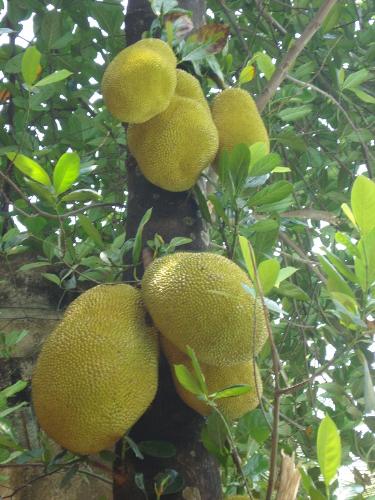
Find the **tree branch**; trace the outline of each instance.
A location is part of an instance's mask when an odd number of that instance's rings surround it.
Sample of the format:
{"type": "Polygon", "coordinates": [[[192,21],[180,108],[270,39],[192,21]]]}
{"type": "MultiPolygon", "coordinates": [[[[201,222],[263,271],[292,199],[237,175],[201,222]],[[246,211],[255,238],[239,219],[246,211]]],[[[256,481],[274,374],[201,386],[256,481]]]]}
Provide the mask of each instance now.
{"type": "Polygon", "coordinates": [[[299,55],[310,40],[317,31],[328,14],[337,1],[338,0],[325,0],[318,11],[315,16],[310,22],[302,34],[291,47],[282,60],[278,69],[274,73],[271,79],[260,96],[257,100],[257,104],[259,112],[262,112],[267,104],[276,92],[278,87],[286,77],[289,70],[299,55]]]}

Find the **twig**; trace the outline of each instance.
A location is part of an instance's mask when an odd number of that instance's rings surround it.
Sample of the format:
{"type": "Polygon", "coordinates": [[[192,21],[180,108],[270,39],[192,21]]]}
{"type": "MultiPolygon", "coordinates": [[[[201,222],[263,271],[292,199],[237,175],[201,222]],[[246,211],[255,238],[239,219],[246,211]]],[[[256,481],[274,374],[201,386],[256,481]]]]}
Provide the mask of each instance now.
{"type": "Polygon", "coordinates": [[[366,158],[367,168],[368,173],[370,178],[374,177],[372,170],[371,160],[373,158],[369,150],[367,145],[364,141],[358,129],[352,120],[349,114],[336,98],[332,96],[332,95],[313,84],[309,82],[304,82],[295,78],[290,75],[286,75],[287,79],[303,87],[309,87],[322,95],[333,102],[339,109],[345,117],[351,127],[356,134],[363,149],[366,158]]]}
{"type": "MultiPolygon", "coordinates": [[[[116,206],[124,208],[122,204],[114,203],[99,203],[87,206],[68,212],[59,215],[51,214],[41,209],[34,204],[29,199],[17,185],[6,175],[0,170],[0,175],[6,182],[12,186],[14,190],[18,192],[20,195],[38,215],[40,215],[50,219],[59,220],[63,218],[74,216],[87,210],[91,208],[106,207],[112,207],[116,206]]],[[[34,217],[33,216],[23,211],[21,211],[23,215],[30,217],[34,217]]],[[[15,210],[19,209],[15,206],[15,210]]]]}
{"type": "Polygon", "coordinates": [[[266,12],[265,7],[262,0],[255,0],[255,2],[257,6],[260,10],[261,14],[262,15],[275,27],[284,35],[288,33],[286,29],[267,11],[266,12]]]}
{"type": "Polygon", "coordinates": [[[225,2],[225,0],[217,0],[225,14],[229,22],[236,34],[241,44],[243,49],[248,57],[251,57],[251,55],[248,42],[246,42],[245,38],[244,38],[238,25],[237,22],[235,15],[227,6],[225,2]]]}
{"type": "Polygon", "coordinates": [[[325,211],[310,209],[308,208],[306,209],[295,210],[283,212],[279,216],[286,217],[292,217],[306,219],[310,219],[322,221],[326,221],[333,225],[337,225],[340,219],[335,215],[329,212],[325,211]]]}
{"type": "Polygon", "coordinates": [[[324,283],[328,282],[324,275],[320,272],[318,268],[305,254],[300,247],[283,232],[280,231],[279,235],[280,239],[295,251],[303,260],[306,264],[318,277],[323,283],[324,283]]]}
{"type": "Polygon", "coordinates": [[[262,112],[267,104],[271,99],[284,79],[286,78],[288,71],[304,48],[317,31],[328,14],[337,1],[338,0],[326,0],[321,6],[314,18],[313,18],[305,29],[300,38],[298,38],[288,51],[282,60],[279,67],[274,73],[271,79],[260,96],[257,100],[257,104],[259,112],[262,112]]]}

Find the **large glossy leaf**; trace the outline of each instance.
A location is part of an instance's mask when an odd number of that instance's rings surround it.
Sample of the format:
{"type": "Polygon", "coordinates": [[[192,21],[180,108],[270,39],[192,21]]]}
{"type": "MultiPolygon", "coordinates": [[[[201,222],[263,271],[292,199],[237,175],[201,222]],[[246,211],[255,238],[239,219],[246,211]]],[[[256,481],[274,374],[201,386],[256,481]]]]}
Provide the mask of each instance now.
{"type": "Polygon", "coordinates": [[[371,180],[363,176],[358,176],[353,185],[351,195],[351,205],[354,217],[361,233],[364,236],[370,232],[375,226],[375,183],[371,180]]]}
{"type": "Polygon", "coordinates": [[[262,288],[264,295],[267,295],[275,285],[279,274],[280,269],[280,265],[277,259],[268,259],[261,262],[258,267],[258,275],[262,288]]]}
{"type": "Polygon", "coordinates": [[[34,46],[29,46],[26,50],[23,56],[22,61],[22,75],[24,80],[26,84],[31,85],[33,84],[37,77],[39,70],[41,55],[38,49],[34,46]]]}
{"type": "Polygon", "coordinates": [[[15,152],[11,152],[7,154],[8,159],[11,160],[18,170],[30,178],[46,186],[50,186],[51,182],[49,177],[46,171],[34,160],[26,156],[15,152]]]}
{"type": "Polygon", "coordinates": [[[333,420],[327,415],[326,415],[319,425],[317,439],[317,452],[319,465],[326,485],[328,487],[336,475],[337,470],[341,463],[341,440],[336,426],[333,420]]]}
{"type": "Polygon", "coordinates": [[[80,159],[78,154],[74,152],[70,153],[64,153],[58,160],[54,169],[53,176],[53,183],[56,194],[60,194],[64,192],[70,188],[79,176],[80,164],[80,159]]]}

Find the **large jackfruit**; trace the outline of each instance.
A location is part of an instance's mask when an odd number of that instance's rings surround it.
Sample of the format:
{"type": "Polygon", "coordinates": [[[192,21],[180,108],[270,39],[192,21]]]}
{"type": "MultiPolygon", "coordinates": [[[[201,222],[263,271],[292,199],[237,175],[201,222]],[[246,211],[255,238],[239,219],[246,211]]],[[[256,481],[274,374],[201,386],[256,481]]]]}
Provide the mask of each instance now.
{"type": "Polygon", "coordinates": [[[152,183],[166,190],[176,192],[188,190],[195,184],[203,169],[207,167],[216,155],[218,144],[218,136],[216,128],[208,111],[201,103],[196,100],[175,95],[166,110],[145,123],[130,125],[128,129],[128,146],[144,176],[152,183]]]}
{"type": "Polygon", "coordinates": [[[247,495],[235,495],[233,496],[225,497],[225,500],[249,500],[249,496],[247,495]]]}
{"type": "Polygon", "coordinates": [[[123,122],[136,123],[142,123],[150,119],[163,111],[167,108],[174,93],[176,85],[176,58],[170,47],[160,39],[149,38],[141,40],[121,51],[113,60],[106,69],[102,81],[102,88],[103,98],[107,107],[111,114],[123,122]]]}
{"type": "Polygon", "coordinates": [[[145,323],[145,312],[139,291],[126,284],[97,286],[84,293],[69,306],[61,322],[44,343],[36,365],[32,380],[32,398],[37,418],[43,430],[60,445],[75,453],[84,454],[94,453],[111,446],[138,420],[153,400],[157,388],[158,366],[158,344],[156,331],[145,323]]]}
{"type": "MultiPolygon", "coordinates": [[[[210,394],[234,385],[241,384],[246,384],[251,387],[251,391],[242,395],[219,399],[216,402],[218,409],[222,412],[224,416],[230,420],[238,419],[246,413],[257,407],[263,391],[260,373],[257,365],[252,361],[248,362],[229,366],[220,367],[199,363],[205,378],[208,390],[210,394]]],[[[198,399],[196,395],[185,389],[177,380],[174,369],[172,365],[183,364],[193,373],[193,368],[189,356],[177,349],[172,343],[161,335],[161,342],[163,350],[168,360],[171,365],[173,378],[177,393],[186,404],[202,415],[208,415],[212,410],[206,403],[198,399]]]]}
{"type": "Polygon", "coordinates": [[[209,106],[199,82],[196,78],[189,73],[181,69],[177,69],[177,83],[175,91],[176,95],[189,98],[201,103],[208,111],[210,111],[209,106]]]}
{"type": "Polygon", "coordinates": [[[264,313],[260,299],[256,300],[245,289],[243,285],[253,288],[247,274],[230,260],[217,254],[203,253],[177,252],[177,253],[157,259],[147,268],[142,281],[142,294],[145,304],[156,326],[163,335],[182,351],[186,352],[188,345],[194,350],[199,360],[208,364],[219,366],[236,364],[252,360],[254,355],[260,351],[267,337],[267,332],[264,313]]]}
{"type": "Polygon", "coordinates": [[[212,116],[219,134],[219,154],[225,150],[229,150],[238,144],[252,145],[257,142],[265,142],[267,154],[269,151],[269,139],[267,131],[253,99],[245,90],[237,88],[231,88],[223,91],[214,98],[212,105],[212,116]]]}

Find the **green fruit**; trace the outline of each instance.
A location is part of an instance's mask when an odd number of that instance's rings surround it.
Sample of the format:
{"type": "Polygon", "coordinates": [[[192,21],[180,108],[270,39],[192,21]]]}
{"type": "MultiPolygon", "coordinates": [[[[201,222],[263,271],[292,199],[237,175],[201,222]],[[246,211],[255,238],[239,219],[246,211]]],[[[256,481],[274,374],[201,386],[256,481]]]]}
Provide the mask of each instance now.
{"type": "Polygon", "coordinates": [[[112,446],[140,417],[152,402],[157,388],[158,366],[157,332],[146,323],[144,309],[139,291],[129,285],[118,284],[97,286],[84,293],[69,306],[61,322],[45,342],[38,359],[32,380],[32,399],[37,418],[43,430],[62,447],[79,454],[91,454],[112,446]]]}

